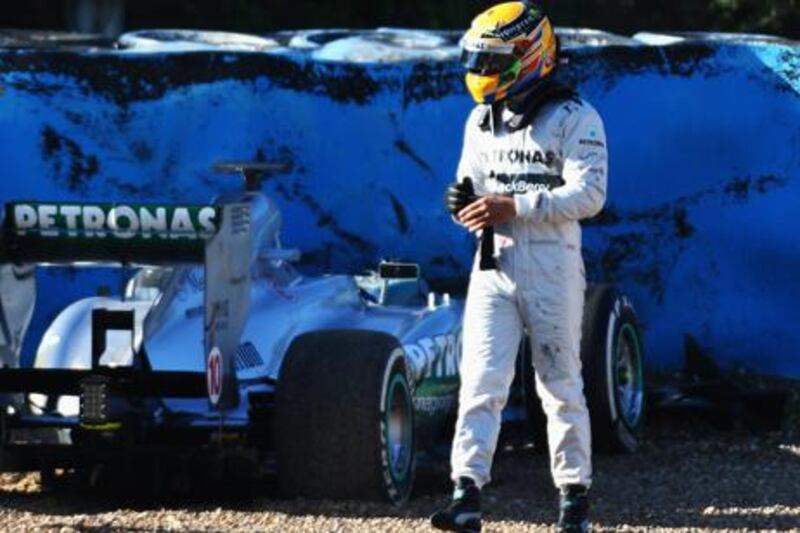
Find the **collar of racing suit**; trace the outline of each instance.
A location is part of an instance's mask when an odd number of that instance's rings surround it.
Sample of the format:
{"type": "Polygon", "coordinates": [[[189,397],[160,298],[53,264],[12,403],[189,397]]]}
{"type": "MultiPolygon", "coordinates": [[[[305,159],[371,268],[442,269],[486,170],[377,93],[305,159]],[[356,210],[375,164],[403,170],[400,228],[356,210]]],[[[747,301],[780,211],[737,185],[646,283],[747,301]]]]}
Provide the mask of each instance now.
{"type": "Polygon", "coordinates": [[[579,100],[579,95],[574,89],[550,78],[546,78],[537,83],[526,92],[507,100],[487,105],[484,114],[478,123],[482,131],[490,131],[495,135],[504,132],[514,132],[527,127],[533,122],[539,113],[546,105],[557,101],[572,100],[579,100]],[[503,111],[504,107],[512,113],[510,118],[503,120],[503,111]]]}

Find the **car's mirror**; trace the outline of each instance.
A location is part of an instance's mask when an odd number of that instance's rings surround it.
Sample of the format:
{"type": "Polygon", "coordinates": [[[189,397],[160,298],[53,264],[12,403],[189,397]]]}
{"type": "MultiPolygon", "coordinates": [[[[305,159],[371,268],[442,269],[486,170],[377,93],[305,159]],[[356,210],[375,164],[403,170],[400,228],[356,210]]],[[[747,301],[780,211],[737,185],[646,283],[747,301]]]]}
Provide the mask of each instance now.
{"type": "Polygon", "coordinates": [[[380,262],[378,272],[381,279],[418,279],[420,276],[420,268],[418,264],[414,263],[390,262],[380,262]]]}

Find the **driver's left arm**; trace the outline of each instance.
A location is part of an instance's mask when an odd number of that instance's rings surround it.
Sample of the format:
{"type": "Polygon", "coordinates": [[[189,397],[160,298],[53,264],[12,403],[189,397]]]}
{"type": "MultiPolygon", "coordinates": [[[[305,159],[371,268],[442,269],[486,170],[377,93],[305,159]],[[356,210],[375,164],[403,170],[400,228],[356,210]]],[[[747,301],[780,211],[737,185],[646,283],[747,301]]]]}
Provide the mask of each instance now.
{"type": "Polygon", "coordinates": [[[590,106],[585,103],[571,109],[564,122],[562,147],[564,155],[562,174],[564,185],[552,190],[534,191],[514,197],[517,218],[533,222],[560,223],[579,220],[591,217],[599,213],[605,203],[607,180],[607,159],[606,136],[602,120],[597,112],[590,106]]]}

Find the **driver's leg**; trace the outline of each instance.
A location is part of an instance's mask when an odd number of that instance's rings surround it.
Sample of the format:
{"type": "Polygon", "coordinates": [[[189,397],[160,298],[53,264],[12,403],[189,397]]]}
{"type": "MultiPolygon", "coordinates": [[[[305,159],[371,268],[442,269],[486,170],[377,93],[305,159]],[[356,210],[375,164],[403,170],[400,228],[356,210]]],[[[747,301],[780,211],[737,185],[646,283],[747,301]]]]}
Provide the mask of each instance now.
{"type": "Polygon", "coordinates": [[[479,488],[489,482],[492,462],[501,424],[501,412],[505,405],[515,370],[515,363],[522,335],[522,322],[514,293],[514,285],[506,275],[499,271],[474,271],[471,278],[464,319],[463,352],[460,368],[461,381],[458,418],[451,456],[452,478],[455,482],[464,477],[471,478],[479,488]]]}

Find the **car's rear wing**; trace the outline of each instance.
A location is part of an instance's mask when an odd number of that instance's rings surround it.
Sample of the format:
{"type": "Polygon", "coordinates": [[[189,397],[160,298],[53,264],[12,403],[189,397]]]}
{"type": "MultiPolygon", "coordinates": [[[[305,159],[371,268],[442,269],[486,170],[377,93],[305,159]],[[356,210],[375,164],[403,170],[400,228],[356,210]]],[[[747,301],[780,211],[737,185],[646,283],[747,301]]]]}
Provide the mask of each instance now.
{"type": "MultiPolygon", "coordinates": [[[[229,409],[238,403],[234,356],[248,316],[250,297],[250,264],[252,244],[251,211],[253,194],[245,194],[235,200],[215,206],[87,203],[15,202],[6,205],[0,241],[0,295],[14,295],[15,302],[26,300],[32,313],[36,287],[30,274],[23,278],[16,274],[16,269],[39,265],[152,265],[203,264],[205,269],[204,318],[205,352],[209,400],[214,408],[229,409]]],[[[7,317],[5,298],[0,298],[0,351],[6,360],[12,357],[17,361],[5,361],[5,367],[18,367],[20,342],[31,313],[18,313],[23,322],[15,324],[16,317],[7,317]]],[[[38,376],[52,384],[62,378],[74,381],[76,376],[55,370],[52,376],[45,376],[46,370],[16,370],[21,376],[12,376],[15,369],[0,369],[0,393],[27,392],[23,385],[38,376]]],[[[98,362],[93,360],[93,372],[98,362]]]]}
{"type": "Polygon", "coordinates": [[[13,202],[6,204],[0,243],[0,262],[7,263],[64,264],[73,265],[103,263],[154,265],[190,263],[202,264],[205,259],[205,243],[217,233],[221,222],[222,206],[90,203],[13,202]]]}

